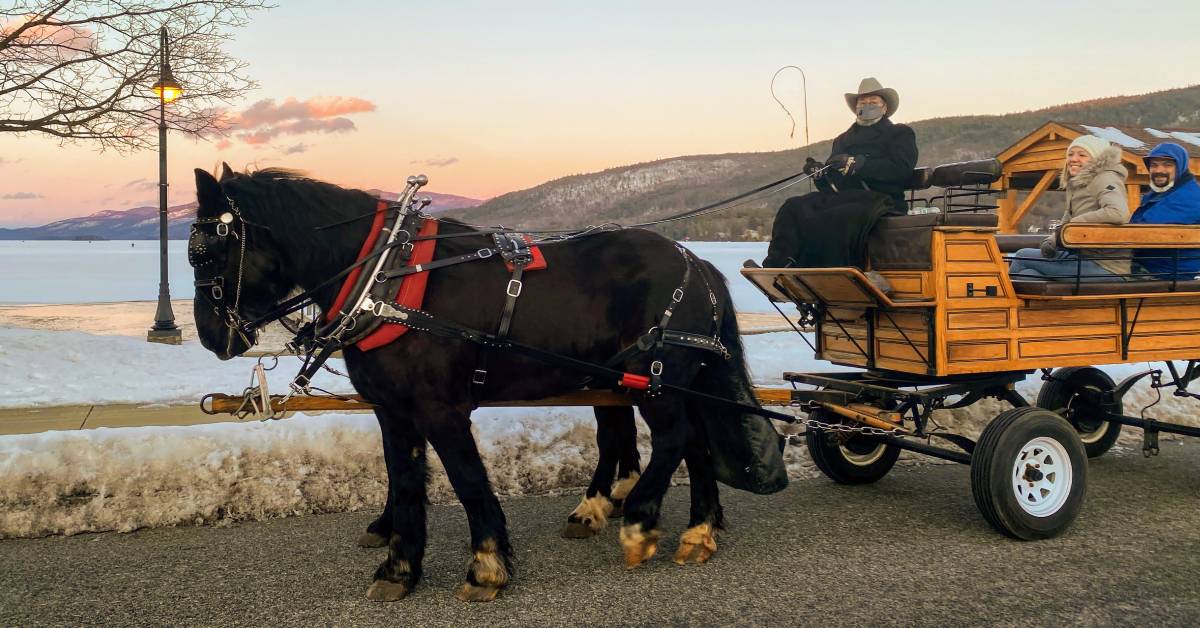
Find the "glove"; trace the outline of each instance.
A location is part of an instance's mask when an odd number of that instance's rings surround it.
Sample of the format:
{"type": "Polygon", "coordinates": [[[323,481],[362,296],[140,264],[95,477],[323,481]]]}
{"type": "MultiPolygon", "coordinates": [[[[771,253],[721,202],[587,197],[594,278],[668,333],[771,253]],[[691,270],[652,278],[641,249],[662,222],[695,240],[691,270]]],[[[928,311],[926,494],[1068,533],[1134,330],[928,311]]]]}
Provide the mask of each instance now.
{"type": "Polygon", "coordinates": [[[830,157],[826,164],[832,169],[840,172],[844,175],[851,175],[855,173],[861,165],[865,158],[860,156],[854,156],[846,154],[837,154],[830,157]]]}
{"type": "Polygon", "coordinates": [[[1043,257],[1050,259],[1056,258],[1058,254],[1058,250],[1055,236],[1049,236],[1043,240],[1039,248],[1043,257]]]}
{"type": "Polygon", "coordinates": [[[808,157],[805,162],[803,169],[803,174],[810,176],[816,175],[825,165],[817,161],[811,157],[808,157]]]}

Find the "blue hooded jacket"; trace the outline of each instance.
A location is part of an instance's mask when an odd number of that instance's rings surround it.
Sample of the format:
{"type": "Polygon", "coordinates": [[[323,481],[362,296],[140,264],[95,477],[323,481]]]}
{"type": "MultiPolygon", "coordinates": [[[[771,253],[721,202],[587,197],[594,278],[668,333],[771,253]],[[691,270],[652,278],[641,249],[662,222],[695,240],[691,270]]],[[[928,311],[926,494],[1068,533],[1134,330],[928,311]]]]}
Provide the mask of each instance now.
{"type": "MultiPolygon", "coordinates": [[[[1163,143],[1153,148],[1144,159],[1148,165],[1150,158],[1169,158],[1175,162],[1175,175],[1172,187],[1164,192],[1150,192],[1142,196],[1139,207],[1130,218],[1130,224],[1200,224],[1200,186],[1188,169],[1189,159],[1187,151],[1180,145],[1173,143],[1163,143]]],[[[1171,257],[1172,249],[1150,249],[1135,251],[1133,259],[1147,271],[1164,279],[1191,279],[1200,273],[1200,249],[1178,249],[1178,267],[1171,257]]]]}

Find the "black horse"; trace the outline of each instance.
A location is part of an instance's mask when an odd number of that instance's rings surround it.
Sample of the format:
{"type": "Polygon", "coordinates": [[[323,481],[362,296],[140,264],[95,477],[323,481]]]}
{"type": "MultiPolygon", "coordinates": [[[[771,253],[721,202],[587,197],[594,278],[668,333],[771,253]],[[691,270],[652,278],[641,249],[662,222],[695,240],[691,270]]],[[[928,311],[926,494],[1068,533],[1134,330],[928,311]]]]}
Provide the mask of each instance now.
{"type": "MultiPolygon", "coordinates": [[[[426,532],[426,446],[431,443],[468,515],[473,556],[458,595],[463,600],[492,600],[513,575],[512,554],[504,516],[470,432],[470,414],[480,400],[535,400],[576,390],[586,383],[578,371],[495,350],[482,392],[471,389],[480,346],[412,330],[393,343],[366,353],[347,346],[343,353],[354,389],[377,406],[390,485],[385,513],[371,532],[388,536],[389,556],[376,571],[367,596],[375,600],[398,600],[414,588],[421,574],[426,532]]],[[[730,296],[718,271],[655,233],[630,229],[605,232],[541,247],[550,269],[526,275],[509,338],[590,363],[603,363],[633,345],[659,322],[690,267],[691,278],[674,310],[670,329],[718,338],[728,353],[725,357],[667,344],[659,356],[663,384],[691,388],[745,404],[755,403],[745,365],[730,296]]],[[[198,219],[194,229],[210,248],[221,247],[219,263],[197,266],[197,280],[220,276],[224,290],[214,294],[210,281],[198,281],[194,310],[201,343],[223,360],[246,352],[254,340],[237,329],[237,321],[263,317],[295,289],[309,290],[353,263],[370,226],[354,219],[374,211],[377,198],[275,169],[240,175],[225,166],[220,180],[197,169],[198,219]],[[217,240],[208,231],[227,223],[226,237],[217,240]],[[345,221],[339,228],[317,228],[345,221]]],[[[766,419],[729,406],[664,394],[636,396],[636,403],[651,431],[652,457],[623,504],[625,521],[619,533],[627,568],[636,567],[656,553],[661,502],[677,465],[686,459],[691,479],[691,513],[675,561],[705,562],[716,548],[715,532],[724,523],[715,480],[765,493],[786,485],[776,440],[743,438],[747,426],[760,426],[766,419]]],[[[498,258],[444,267],[430,274],[422,310],[476,330],[494,329],[504,304],[509,274],[498,258]]],[[[466,254],[492,244],[483,234],[439,240],[435,260],[466,254]]],[[[615,368],[628,373],[648,373],[651,360],[646,353],[630,352],[615,368]]],[[[316,294],[317,304],[328,310],[339,286],[330,285],[316,294]]],[[[440,234],[471,234],[470,226],[442,220],[440,234]]]]}

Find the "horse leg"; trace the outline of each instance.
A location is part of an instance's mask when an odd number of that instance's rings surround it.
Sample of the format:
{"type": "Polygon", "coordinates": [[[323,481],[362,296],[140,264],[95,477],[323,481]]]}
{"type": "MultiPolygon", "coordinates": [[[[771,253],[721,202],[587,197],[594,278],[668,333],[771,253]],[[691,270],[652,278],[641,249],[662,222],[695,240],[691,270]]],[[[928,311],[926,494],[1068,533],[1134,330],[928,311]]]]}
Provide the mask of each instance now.
{"type": "Polygon", "coordinates": [[[716,550],[716,531],[724,527],[723,514],[711,460],[701,427],[695,425],[684,456],[690,479],[691,504],[688,528],[681,536],[679,547],[674,557],[674,562],[682,566],[690,561],[700,564],[706,563],[716,550]]]}
{"type": "Polygon", "coordinates": [[[624,517],[624,502],[639,479],[641,469],[640,456],[637,446],[637,430],[632,409],[628,409],[617,423],[620,441],[619,449],[620,455],[618,464],[617,481],[612,491],[613,511],[609,518],[624,517]]]}
{"type": "Polygon", "coordinates": [[[625,501],[625,523],[619,531],[626,569],[635,568],[656,554],[658,540],[661,534],[657,528],[663,498],[669,486],[672,475],[682,460],[691,428],[686,418],[684,403],[678,400],[659,397],[639,404],[642,415],[651,429],[652,452],[649,463],[625,501]]]}
{"type": "Polygon", "coordinates": [[[390,487],[390,479],[393,475],[392,447],[390,445],[389,426],[381,409],[377,409],[375,413],[380,425],[385,466],[389,479],[389,488],[384,508],[380,516],[371,522],[364,533],[359,538],[357,542],[358,547],[371,548],[385,547],[388,543],[391,533],[391,524],[393,499],[390,487]]]}
{"type": "Polygon", "coordinates": [[[386,528],[389,532],[387,559],[378,567],[367,593],[368,599],[375,601],[395,601],[404,597],[415,588],[421,576],[423,556],[426,543],[426,480],[427,476],[426,443],[408,415],[377,409],[384,435],[385,458],[388,462],[389,488],[388,504],[383,514],[388,517],[386,528]]]}
{"type": "Polygon", "coordinates": [[[579,539],[592,537],[605,527],[614,510],[612,495],[612,483],[619,463],[625,454],[622,450],[624,421],[627,417],[631,424],[633,420],[632,409],[623,407],[593,407],[597,423],[596,438],[599,456],[592,479],[581,502],[570,515],[561,533],[562,537],[579,539]]]}
{"type": "Polygon", "coordinates": [[[452,486],[467,514],[471,537],[472,558],[468,565],[465,583],[456,591],[456,597],[463,601],[492,601],[510,581],[513,573],[512,552],[507,530],[505,517],[498,500],[491,488],[486,470],[470,431],[469,416],[450,408],[426,407],[420,409],[423,425],[429,429],[423,430],[442,462],[452,486]]]}

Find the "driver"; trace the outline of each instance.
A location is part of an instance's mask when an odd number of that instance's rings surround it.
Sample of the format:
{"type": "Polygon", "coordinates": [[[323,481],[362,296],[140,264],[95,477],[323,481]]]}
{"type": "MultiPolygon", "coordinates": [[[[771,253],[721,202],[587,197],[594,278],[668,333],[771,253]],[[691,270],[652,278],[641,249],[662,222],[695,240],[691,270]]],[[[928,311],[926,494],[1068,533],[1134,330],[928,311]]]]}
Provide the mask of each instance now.
{"type": "Polygon", "coordinates": [[[893,123],[890,118],[898,108],[899,96],[895,89],[883,87],[874,77],[861,80],[857,92],[845,94],[846,103],[855,116],[855,123],[833,141],[831,155],[824,164],[808,159],[803,172],[812,176],[820,192],[789,199],[779,208],[772,230],[772,238],[763,267],[807,267],[863,266],[867,237],[877,220],[884,215],[905,213],[904,186],[911,178],[918,154],[914,132],[907,125],[893,123]]]}
{"type": "Polygon", "coordinates": [[[911,178],[919,156],[914,131],[906,125],[893,123],[890,118],[898,108],[899,96],[895,89],[885,88],[874,78],[865,78],[860,82],[857,92],[845,94],[846,103],[855,115],[855,123],[834,140],[830,156],[824,164],[808,159],[804,170],[806,174],[813,174],[817,187],[823,191],[832,192],[855,189],[871,190],[888,196],[892,204],[890,213],[903,214],[906,209],[904,197],[905,185],[911,178]],[[825,172],[820,172],[821,166],[830,166],[825,172]]]}

